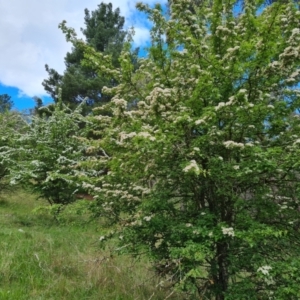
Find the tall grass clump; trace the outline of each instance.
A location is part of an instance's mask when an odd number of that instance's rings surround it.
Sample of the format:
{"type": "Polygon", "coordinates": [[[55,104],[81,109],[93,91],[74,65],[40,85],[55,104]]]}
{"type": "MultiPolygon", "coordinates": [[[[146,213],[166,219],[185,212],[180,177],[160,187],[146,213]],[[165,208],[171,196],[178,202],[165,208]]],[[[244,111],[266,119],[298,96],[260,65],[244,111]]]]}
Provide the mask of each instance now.
{"type": "MultiPolygon", "coordinates": [[[[30,194],[21,190],[2,195],[0,202],[0,221],[2,225],[0,229],[0,300],[51,299],[106,299],[110,300],[152,299],[179,299],[184,299],[170,290],[157,280],[147,261],[141,259],[137,261],[127,256],[115,256],[113,243],[105,249],[101,250],[99,238],[109,229],[101,229],[100,224],[94,221],[90,222],[87,214],[76,214],[76,205],[71,205],[61,213],[58,219],[51,214],[51,209],[47,209],[47,203],[44,199],[38,201],[30,194]]],[[[83,206],[82,202],[79,206],[83,206]]]]}

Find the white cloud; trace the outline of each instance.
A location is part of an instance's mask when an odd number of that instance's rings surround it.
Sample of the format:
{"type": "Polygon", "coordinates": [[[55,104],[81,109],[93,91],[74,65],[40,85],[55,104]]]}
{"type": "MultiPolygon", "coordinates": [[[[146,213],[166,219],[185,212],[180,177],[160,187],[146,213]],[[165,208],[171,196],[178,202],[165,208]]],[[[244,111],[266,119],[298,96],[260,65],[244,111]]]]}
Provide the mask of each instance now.
{"type": "Polygon", "coordinates": [[[135,30],[134,41],[135,45],[142,45],[146,44],[147,40],[148,42],[150,38],[150,33],[148,29],[144,27],[137,27],[133,30],[135,30]]]}
{"type": "MultiPolygon", "coordinates": [[[[58,28],[58,24],[63,20],[66,20],[68,26],[75,28],[77,33],[80,33],[80,28],[84,26],[84,9],[87,8],[91,11],[95,10],[101,1],[93,0],[79,1],[81,0],[9,0],[11,1],[0,0],[0,9],[1,13],[0,24],[0,82],[5,85],[19,88],[22,93],[31,97],[35,95],[41,96],[46,95],[41,83],[47,76],[44,66],[47,64],[62,74],[64,70],[64,55],[71,49],[71,45],[65,41],[65,37],[58,28]]],[[[121,15],[126,17],[126,27],[134,26],[136,31],[135,42],[136,45],[144,44],[149,38],[146,19],[137,18],[136,13],[135,4],[138,0],[132,1],[118,0],[102,1],[106,3],[112,2],[114,9],[119,7],[121,11],[121,15]]],[[[163,3],[167,1],[161,0],[149,0],[144,2],[151,4],[158,2],[163,3]]]]}

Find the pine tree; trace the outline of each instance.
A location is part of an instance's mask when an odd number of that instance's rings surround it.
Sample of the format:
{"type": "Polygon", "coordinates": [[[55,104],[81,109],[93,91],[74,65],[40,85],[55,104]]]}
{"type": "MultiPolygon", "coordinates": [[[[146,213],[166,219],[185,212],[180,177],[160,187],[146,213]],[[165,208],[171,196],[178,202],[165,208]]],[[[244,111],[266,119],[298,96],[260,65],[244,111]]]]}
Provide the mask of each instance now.
{"type": "MultiPolygon", "coordinates": [[[[61,87],[63,102],[71,107],[75,107],[86,98],[87,107],[86,114],[93,107],[110,100],[110,96],[103,95],[102,90],[103,86],[107,86],[112,87],[118,83],[114,80],[110,80],[102,76],[98,76],[96,72],[92,67],[82,66],[81,62],[83,58],[83,51],[74,45],[71,52],[68,52],[65,58],[66,69],[63,75],[59,74],[58,72],[47,65],[45,66],[48,73],[49,77],[42,82],[45,89],[57,103],[59,90],[61,87]]],[[[97,51],[107,55],[111,55],[114,67],[119,67],[118,58],[122,49],[126,33],[123,29],[124,23],[124,17],[120,16],[120,12],[119,8],[113,10],[112,4],[101,3],[96,10],[91,12],[85,8],[85,28],[81,30],[85,37],[87,44],[91,46],[97,51]]]]}
{"type": "Polygon", "coordinates": [[[11,96],[10,96],[7,94],[3,94],[1,95],[0,96],[0,113],[2,113],[6,111],[8,111],[12,108],[14,104],[12,100],[11,101],[11,96]]]}

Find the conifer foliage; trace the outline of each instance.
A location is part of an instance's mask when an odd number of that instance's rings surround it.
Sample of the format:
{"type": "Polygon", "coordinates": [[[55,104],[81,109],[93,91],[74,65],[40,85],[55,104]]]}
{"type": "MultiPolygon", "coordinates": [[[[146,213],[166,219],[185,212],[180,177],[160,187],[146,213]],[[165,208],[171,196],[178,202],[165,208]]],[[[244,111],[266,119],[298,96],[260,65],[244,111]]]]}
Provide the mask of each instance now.
{"type": "Polygon", "coordinates": [[[6,111],[8,111],[12,108],[14,104],[12,100],[11,101],[11,96],[10,96],[7,94],[1,94],[0,97],[0,113],[2,113],[6,111]]]}
{"type": "MultiPolygon", "coordinates": [[[[108,96],[102,94],[101,90],[104,85],[109,86],[115,85],[116,81],[109,81],[104,77],[98,76],[92,67],[82,66],[81,61],[83,58],[83,50],[75,46],[72,51],[67,53],[65,60],[66,69],[63,75],[60,74],[55,70],[46,65],[46,70],[48,73],[49,77],[43,81],[43,85],[46,91],[50,94],[54,101],[58,101],[59,90],[61,89],[63,102],[69,105],[69,107],[74,108],[86,98],[87,105],[85,108],[86,113],[90,112],[92,106],[97,106],[110,100],[108,96]]],[[[111,56],[115,67],[119,66],[118,58],[121,52],[126,33],[123,29],[124,21],[124,17],[120,16],[120,12],[119,8],[114,10],[111,3],[107,4],[102,2],[97,9],[91,12],[85,8],[85,19],[84,17],[85,28],[81,29],[87,43],[97,51],[111,56]]]]}

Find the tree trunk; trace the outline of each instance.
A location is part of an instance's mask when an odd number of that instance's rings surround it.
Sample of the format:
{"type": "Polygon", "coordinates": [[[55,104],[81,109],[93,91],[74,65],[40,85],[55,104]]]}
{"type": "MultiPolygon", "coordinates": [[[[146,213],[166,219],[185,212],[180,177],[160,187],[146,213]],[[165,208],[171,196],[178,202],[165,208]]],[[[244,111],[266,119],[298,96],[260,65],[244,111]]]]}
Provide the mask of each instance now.
{"type": "Polygon", "coordinates": [[[224,300],[225,298],[225,292],[227,291],[229,278],[228,273],[227,250],[228,246],[226,242],[221,242],[217,244],[217,255],[216,257],[218,270],[215,279],[215,284],[217,288],[216,300],[224,300]]]}

